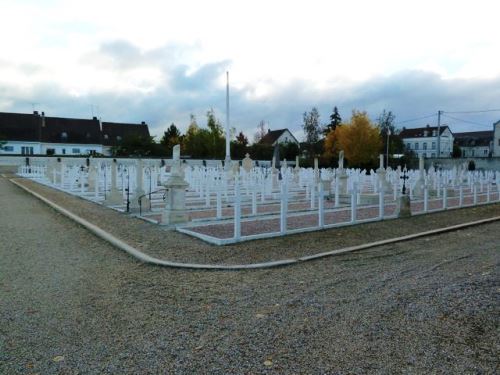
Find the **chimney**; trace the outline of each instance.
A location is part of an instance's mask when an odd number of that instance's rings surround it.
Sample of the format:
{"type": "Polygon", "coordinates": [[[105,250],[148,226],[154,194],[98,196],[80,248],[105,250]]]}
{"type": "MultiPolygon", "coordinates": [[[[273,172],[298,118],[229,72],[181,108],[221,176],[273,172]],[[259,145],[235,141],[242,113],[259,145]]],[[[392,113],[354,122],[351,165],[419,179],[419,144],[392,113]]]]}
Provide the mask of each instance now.
{"type": "Polygon", "coordinates": [[[43,127],[45,127],[46,123],[45,125],[45,116],[44,112],[41,112],[42,126],[43,127]]]}
{"type": "Polygon", "coordinates": [[[33,114],[37,116],[38,116],[39,112],[38,114],[38,111],[34,111],[33,114]]]}
{"type": "Polygon", "coordinates": [[[141,125],[146,125],[145,121],[143,121],[142,120],[141,125]]]}
{"type": "MultiPolygon", "coordinates": [[[[100,117],[98,120],[99,124],[100,132],[102,132],[102,123],[100,117]]],[[[97,119],[96,117],[95,119],[97,119]]]]}

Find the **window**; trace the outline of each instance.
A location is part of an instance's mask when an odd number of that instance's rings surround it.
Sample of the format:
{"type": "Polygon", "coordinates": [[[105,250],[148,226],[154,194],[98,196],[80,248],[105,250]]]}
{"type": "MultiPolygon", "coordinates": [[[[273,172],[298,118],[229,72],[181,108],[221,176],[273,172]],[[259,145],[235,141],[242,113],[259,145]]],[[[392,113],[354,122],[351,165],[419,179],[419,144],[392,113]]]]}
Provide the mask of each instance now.
{"type": "Polygon", "coordinates": [[[4,146],[3,149],[4,151],[9,152],[13,152],[14,150],[13,146],[4,146]]]}
{"type": "Polygon", "coordinates": [[[120,136],[116,136],[116,140],[119,141],[123,140],[122,139],[122,137],[120,136]]]}
{"type": "Polygon", "coordinates": [[[55,153],[55,149],[51,148],[49,148],[46,150],[46,154],[49,155],[54,155],[55,153]]]}
{"type": "Polygon", "coordinates": [[[78,148],[73,148],[72,151],[73,154],[80,154],[80,149],[78,148]]]}
{"type": "Polygon", "coordinates": [[[484,151],[484,155],[487,155],[488,154],[488,150],[485,149],[484,151]]]}
{"type": "Polygon", "coordinates": [[[104,139],[107,140],[108,140],[109,136],[106,134],[104,134],[104,139]]]}
{"type": "Polygon", "coordinates": [[[432,153],[431,156],[432,157],[434,158],[436,155],[435,153],[432,153]]]}
{"type": "Polygon", "coordinates": [[[62,150],[62,154],[66,154],[66,150],[63,148],[62,150]]]}
{"type": "Polygon", "coordinates": [[[407,143],[407,149],[409,149],[410,151],[411,147],[411,143],[407,143]]]}
{"type": "Polygon", "coordinates": [[[427,150],[427,142],[424,142],[423,145],[423,149],[426,150],[427,150]]]}
{"type": "Polygon", "coordinates": [[[68,136],[66,132],[62,132],[61,135],[61,139],[63,140],[67,140],[68,136]]]}
{"type": "Polygon", "coordinates": [[[419,150],[419,144],[417,141],[415,144],[415,150],[419,150]]]}
{"type": "Polygon", "coordinates": [[[436,148],[436,142],[432,142],[432,149],[435,150],[436,148]]]}
{"type": "Polygon", "coordinates": [[[26,146],[22,146],[21,149],[21,153],[24,155],[33,155],[34,151],[33,153],[33,147],[26,146]]]}

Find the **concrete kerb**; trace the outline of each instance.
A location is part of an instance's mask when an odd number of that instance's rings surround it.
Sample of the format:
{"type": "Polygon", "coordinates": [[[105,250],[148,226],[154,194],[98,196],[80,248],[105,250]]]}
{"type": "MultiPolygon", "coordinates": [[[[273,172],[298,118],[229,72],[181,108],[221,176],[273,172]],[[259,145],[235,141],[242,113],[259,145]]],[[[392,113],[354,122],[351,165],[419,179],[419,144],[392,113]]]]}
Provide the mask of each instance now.
{"type": "Polygon", "coordinates": [[[297,258],[257,263],[234,265],[212,264],[204,264],[173,262],[156,258],[146,254],[138,250],[93,224],[69,211],[37,193],[19,183],[13,179],[9,179],[10,182],[37,198],[60,213],[81,225],[95,235],[139,260],[145,263],[161,266],[176,268],[198,270],[239,270],[262,269],[286,266],[314,260],[322,258],[366,249],[399,242],[407,241],[419,238],[457,230],[469,227],[488,223],[500,220],[500,216],[475,221],[413,234],[344,248],[297,258]]]}

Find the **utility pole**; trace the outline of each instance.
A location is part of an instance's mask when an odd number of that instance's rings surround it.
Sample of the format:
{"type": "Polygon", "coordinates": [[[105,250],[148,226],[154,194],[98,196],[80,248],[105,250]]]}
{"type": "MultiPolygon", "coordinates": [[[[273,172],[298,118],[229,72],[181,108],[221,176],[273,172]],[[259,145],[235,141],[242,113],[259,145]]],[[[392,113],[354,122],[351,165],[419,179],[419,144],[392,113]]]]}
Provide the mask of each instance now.
{"type": "Polygon", "coordinates": [[[438,110],[438,115],[437,134],[437,157],[440,158],[441,156],[440,138],[441,114],[444,112],[440,110],[438,110]]]}
{"type": "Polygon", "coordinates": [[[227,70],[226,75],[227,79],[226,92],[226,146],[225,165],[225,169],[229,171],[231,159],[230,154],[230,139],[229,108],[229,73],[227,70]]]}

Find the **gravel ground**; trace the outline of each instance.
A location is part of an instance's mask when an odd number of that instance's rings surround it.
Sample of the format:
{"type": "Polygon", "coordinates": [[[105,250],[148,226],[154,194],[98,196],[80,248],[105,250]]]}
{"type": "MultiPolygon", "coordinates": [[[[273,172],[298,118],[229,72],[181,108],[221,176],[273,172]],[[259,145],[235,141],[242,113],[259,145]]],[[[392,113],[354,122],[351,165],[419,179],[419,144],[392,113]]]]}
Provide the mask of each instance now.
{"type": "MultiPolygon", "coordinates": [[[[3,206],[0,221],[0,374],[152,373],[201,374],[301,373],[305,374],[384,373],[498,373],[499,336],[499,222],[445,234],[277,269],[234,272],[186,271],[144,265],[103,242],[0,177],[0,200],[3,206]]],[[[498,213],[498,205],[450,212],[450,217],[468,213],[464,218],[473,219],[498,213]]],[[[323,248],[337,245],[337,241],[326,243],[327,236],[337,238],[336,230],[310,234],[308,243],[323,242],[323,248]]],[[[364,226],[375,237],[403,226],[388,222],[364,226]]],[[[202,251],[217,249],[175,233],[164,232],[165,237],[176,235],[179,243],[185,240],[189,249],[198,246],[202,251]]],[[[294,235],[288,243],[291,250],[305,241],[294,235]]],[[[342,232],[344,243],[363,231],[342,232]]],[[[252,242],[254,249],[265,248],[273,241],[252,242]]],[[[440,216],[434,214],[428,219],[440,225],[440,216]]],[[[420,223],[413,218],[398,224],[420,223]]],[[[246,251],[245,245],[230,248],[246,251]]]]}
{"type": "Polygon", "coordinates": [[[92,222],[138,249],[152,256],[177,262],[240,264],[276,260],[313,254],[344,247],[423,231],[500,215],[500,204],[495,204],[412,217],[407,219],[392,220],[302,234],[257,241],[251,241],[234,245],[220,246],[211,245],[197,239],[126,215],[82,199],[47,187],[26,179],[17,179],[22,183],[56,203],[92,222]]]}

